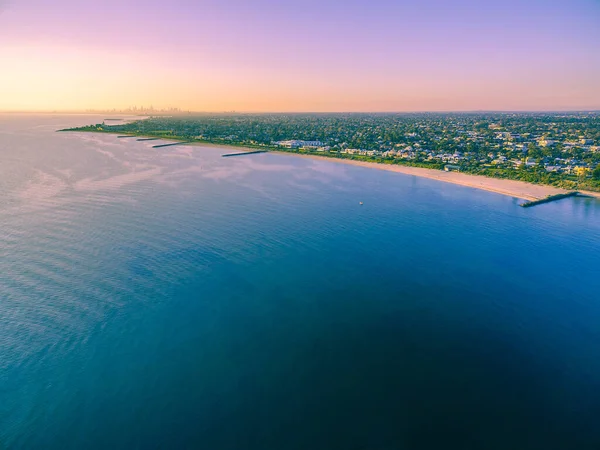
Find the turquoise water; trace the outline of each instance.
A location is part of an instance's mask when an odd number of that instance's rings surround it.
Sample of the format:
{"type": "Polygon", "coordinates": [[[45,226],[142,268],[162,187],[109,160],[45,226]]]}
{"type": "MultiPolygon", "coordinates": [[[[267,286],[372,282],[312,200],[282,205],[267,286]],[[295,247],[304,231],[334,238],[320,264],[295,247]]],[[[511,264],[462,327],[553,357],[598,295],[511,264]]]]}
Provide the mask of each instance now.
{"type": "Polygon", "coordinates": [[[269,154],[221,159],[221,149],[197,147],[150,148],[157,142],[138,142],[113,136],[54,133],[59,128],[96,122],[102,118],[86,116],[0,116],[0,448],[82,449],[125,448],[280,449],[599,449],[600,440],[600,201],[574,198],[529,209],[520,208],[516,199],[423,179],[336,163],[269,154]]]}

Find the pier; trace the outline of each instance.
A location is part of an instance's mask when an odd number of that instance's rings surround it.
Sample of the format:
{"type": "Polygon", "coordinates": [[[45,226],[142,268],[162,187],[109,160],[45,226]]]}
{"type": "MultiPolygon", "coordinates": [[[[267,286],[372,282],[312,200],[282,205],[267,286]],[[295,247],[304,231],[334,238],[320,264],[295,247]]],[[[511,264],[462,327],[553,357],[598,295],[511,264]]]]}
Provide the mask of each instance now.
{"type": "Polygon", "coordinates": [[[581,194],[577,191],[573,191],[567,193],[554,195],[541,199],[537,200],[529,201],[520,205],[525,208],[536,206],[541,204],[548,203],[571,197],[579,196],[581,194]]]}
{"type": "Polygon", "coordinates": [[[225,154],[221,156],[223,157],[232,157],[246,155],[256,154],[263,153],[267,153],[267,151],[265,150],[260,150],[256,151],[252,151],[246,152],[235,153],[225,154]]]}
{"type": "Polygon", "coordinates": [[[116,137],[119,139],[132,138],[133,138],[137,137],[133,135],[121,135],[116,137]]]}
{"type": "Polygon", "coordinates": [[[187,141],[185,142],[180,142],[164,144],[161,144],[157,145],[151,147],[153,148],[158,148],[169,147],[174,146],[187,144],[193,141],[187,141]]]}
{"type": "Polygon", "coordinates": [[[151,141],[160,140],[160,138],[139,138],[141,139],[137,139],[137,141],[151,141]]]}

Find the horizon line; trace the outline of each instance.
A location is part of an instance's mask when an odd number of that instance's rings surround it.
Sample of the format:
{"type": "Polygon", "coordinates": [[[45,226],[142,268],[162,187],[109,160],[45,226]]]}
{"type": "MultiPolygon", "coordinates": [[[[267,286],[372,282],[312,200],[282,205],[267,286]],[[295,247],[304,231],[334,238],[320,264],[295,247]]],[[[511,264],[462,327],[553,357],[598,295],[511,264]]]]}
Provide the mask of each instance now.
{"type": "Polygon", "coordinates": [[[439,113],[461,113],[465,114],[474,113],[600,113],[600,108],[596,109],[542,109],[538,110],[534,109],[505,109],[449,110],[393,110],[385,111],[353,110],[345,111],[341,110],[323,111],[287,111],[279,110],[265,111],[251,110],[209,111],[180,110],[176,111],[152,111],[151,114],[145,114],[144,110],[139,111],[115,110],[74,110],[5,110],[0,110],[0,114],[70,114],[93,115],[101,114],[114,115],[118,114],[141,115],[150,115],[154,114],[169,115],[210,114],[228,114],[232,115],[237,114],[394,114],[439,113]]]}

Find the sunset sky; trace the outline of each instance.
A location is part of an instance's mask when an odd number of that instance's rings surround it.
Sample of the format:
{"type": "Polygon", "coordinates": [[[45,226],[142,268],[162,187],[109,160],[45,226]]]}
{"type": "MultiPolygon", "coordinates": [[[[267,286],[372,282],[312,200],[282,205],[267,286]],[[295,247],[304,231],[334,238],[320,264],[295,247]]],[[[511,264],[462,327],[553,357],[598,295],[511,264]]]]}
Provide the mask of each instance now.
{"type": "Polygon", "coordinates": [[[136,105],[175,107],[197,111],[405,111],[428,110],[537,110],[600,109],[600,0],[226,0],[105,0],[98,2],[75,0],[0,0],[0,110],[59,110],[121,108],[136,105]]]}

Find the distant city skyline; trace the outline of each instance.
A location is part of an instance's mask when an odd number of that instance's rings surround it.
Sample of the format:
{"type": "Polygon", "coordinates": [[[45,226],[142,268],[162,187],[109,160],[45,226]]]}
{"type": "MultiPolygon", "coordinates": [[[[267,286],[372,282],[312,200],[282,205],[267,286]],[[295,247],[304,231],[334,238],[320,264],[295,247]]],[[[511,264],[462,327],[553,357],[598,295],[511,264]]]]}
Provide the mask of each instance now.
{"type": "Polygon", "coordinates": [[[123,110],[132,105],[152,105],[157,109],[177,108],[198,112],[291,112],[532,111],[571,111],[600,110],[600,2],[595,0],[523,1],[428,0],[414,1],[382,0],[365,1],[303,0],[207,1],[175,0],[168,3],[150,0],[143,5],[128,0],[107,0],[100,5],[72,0],[0,2],[0,111],[48,111],[123,110]]]}

